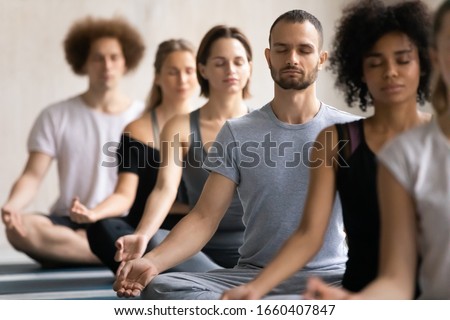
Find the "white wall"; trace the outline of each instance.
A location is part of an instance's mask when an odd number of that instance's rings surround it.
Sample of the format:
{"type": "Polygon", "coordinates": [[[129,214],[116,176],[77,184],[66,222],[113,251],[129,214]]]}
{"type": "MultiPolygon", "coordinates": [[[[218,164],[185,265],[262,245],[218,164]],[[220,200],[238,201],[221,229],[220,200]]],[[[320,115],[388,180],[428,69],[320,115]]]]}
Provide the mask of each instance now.
{"type": "MultiPolygon", "coordinates": [[[[124,90],[134,97],[145,99],[152,80],[152,64],[156,46],[160,41],[173,37],[183,37],[197,44],[208,29],[217,24],[227,24],[241,28],[251,41],[254,53],[254,68],[251,90],[253,97],[248,103],[252,107],[258,107],[271,99],[273,90],[272,81],[264,59],[263,51],[267,44],[269,29],[275,18],[286,11],[297,8],[306,10],[317,16],[323,22],[326,50],[331,39],[335,21],[340,15],[342,7],[350,0],[127,0],[0,0],[0,139],[1,144],[0,167],[0,206],[5,202],[11,186],[22,170],[27,156],[26,141],[29,130],[37,114],[48,104],[81,92],[86,88],[86,80],[73,74],[64,59],[62,42],[68,29],[74,20],[89,15],[100,17],[110,17],[117,14],[125,17],[141,31],[145,39],[147,47],[145,58],[137,71],[127,77],[123,84],[124,90]]],[[[57,183],[54,164],[37,197],[29,209],[33,210],[46,211],[57,195],[57,183]]],[[[322,100],[342,109],[346,109],[343,99],[333,86],[333,78],[325,71],[319,76],[318,95],[322,100]]],[[[3,229],[0,227],[0,246],[6,246],[3,229]]],[[[427,0],[433,8],[440,0],[427,0]]]]}

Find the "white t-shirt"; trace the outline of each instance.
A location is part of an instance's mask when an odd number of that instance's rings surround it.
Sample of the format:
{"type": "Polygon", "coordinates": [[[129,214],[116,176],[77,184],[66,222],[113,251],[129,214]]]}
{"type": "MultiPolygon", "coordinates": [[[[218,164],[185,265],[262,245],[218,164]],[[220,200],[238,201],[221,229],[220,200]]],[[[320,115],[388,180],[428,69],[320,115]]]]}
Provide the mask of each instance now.
{"type": "Polygon", "coordinates": [[[59,179],[59,197],[49,212],[56,215],[68,215],[73,197],[78,196],[87,207],[93,207],[110,195],[114,190],[117,179],[117,160],[115,154],[124,127],[141,115],[144,109],[144,102],[134,100],[130,107],[121,113],[112,115],[94,110],[86,105],[80,95],[52,105],[43,110],[37,119],[30,133],[28,141],[28,152],[40,152],[48,155],[57,160],[57,164],[59,179]]]}
{"type": "Polygon", "coordinates": [[[421,263],[419,271],[419,282],[421,290],[421,299],[450,299],[450,143],[441,131],[436,120],[430,121],[430,123],[411,130],[399,136],[386,146],[378,155],[379,159],[390,171],[415,200],[418,218],[418,242],[421,259],[421,263]]]}

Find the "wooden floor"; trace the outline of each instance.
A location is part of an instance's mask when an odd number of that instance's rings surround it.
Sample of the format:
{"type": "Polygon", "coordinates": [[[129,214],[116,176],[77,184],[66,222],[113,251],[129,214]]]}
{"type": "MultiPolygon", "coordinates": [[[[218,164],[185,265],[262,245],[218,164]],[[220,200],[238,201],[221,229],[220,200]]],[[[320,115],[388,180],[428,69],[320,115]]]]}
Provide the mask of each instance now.
{"type": "Polygon", "coordinates": [[[44,269],[24,255],[14,251],[13,249],[7,246],[0,246],[0,300],[15,299],[13,300],[24,299],[30,300],[37,299],[117,299],[115,293],[112,289],[112,284],[114,280],[113,273],[104,267],[84,267],[66,268],[44,269]]]}

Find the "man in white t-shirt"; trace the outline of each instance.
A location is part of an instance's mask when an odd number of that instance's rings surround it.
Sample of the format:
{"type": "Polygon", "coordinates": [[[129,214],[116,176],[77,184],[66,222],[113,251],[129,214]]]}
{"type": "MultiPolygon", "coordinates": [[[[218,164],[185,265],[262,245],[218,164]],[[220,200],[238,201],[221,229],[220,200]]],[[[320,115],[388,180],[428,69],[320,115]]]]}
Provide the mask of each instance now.
{"type": "Polygon", "coordinates": [[[117,175],[113,147],[117,147],[118,142],[124,127],[142,113],[144,106],[143,102],[133,100],[119,90],[119,82],[125,74],[138,66],[145,50],[144,42],[136,29],[123,19],[94,19],[89,17],[76,22],[69,31],[64,43],[66,58],[75,74],[88,76],[88,88],[86,92],[45,108],[38,117],[30,133],[28,144],[29,157],[23,172],[13,186],[9,196],[2,209],[2,219],[5,226],[8,240],[15,249],[23,252],[44,266],[78,265],[99,263],[98,258],[90,251],[85,232],[87,225],[70,219],[70,207],[75,196],[90,207],[95,205],[111,194],[116,183],[117,175]],[[39,214],[22,214],[25,208],[35,196],[42,181],[48,170],[53,159],[57,161],[59,184],[59,196],[49,215],[39,214]]]}

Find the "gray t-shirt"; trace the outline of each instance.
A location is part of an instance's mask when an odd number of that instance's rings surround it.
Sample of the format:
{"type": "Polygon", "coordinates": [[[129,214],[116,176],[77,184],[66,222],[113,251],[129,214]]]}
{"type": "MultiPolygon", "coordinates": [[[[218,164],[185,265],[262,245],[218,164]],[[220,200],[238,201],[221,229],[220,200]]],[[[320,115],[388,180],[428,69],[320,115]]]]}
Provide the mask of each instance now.
{"type": "MultiPolygon", "coordinates": [[[[228,120],[221,130],[203,165],[205,169],[221,174],[235,182],[244,208],[243,220],[246,227],[244,242],[239,251],[241,256],[239,264],[248,264],[263,267],[273,258],[283,244],[299,225],[308,188],[309,174],[309,152],[320,131],[333,124],[354,121],[357,117],[322,103],[319,111],[315,117],[306,123],[293,125],[282,122],[275,116],[269,104],[241,118],[228,120]]],[[[304,270],[330,270],[343,268],[347,257],[347,251],[340,204],[337,196],[323,247],[315,257],[306,265],[304,270]]]]}

